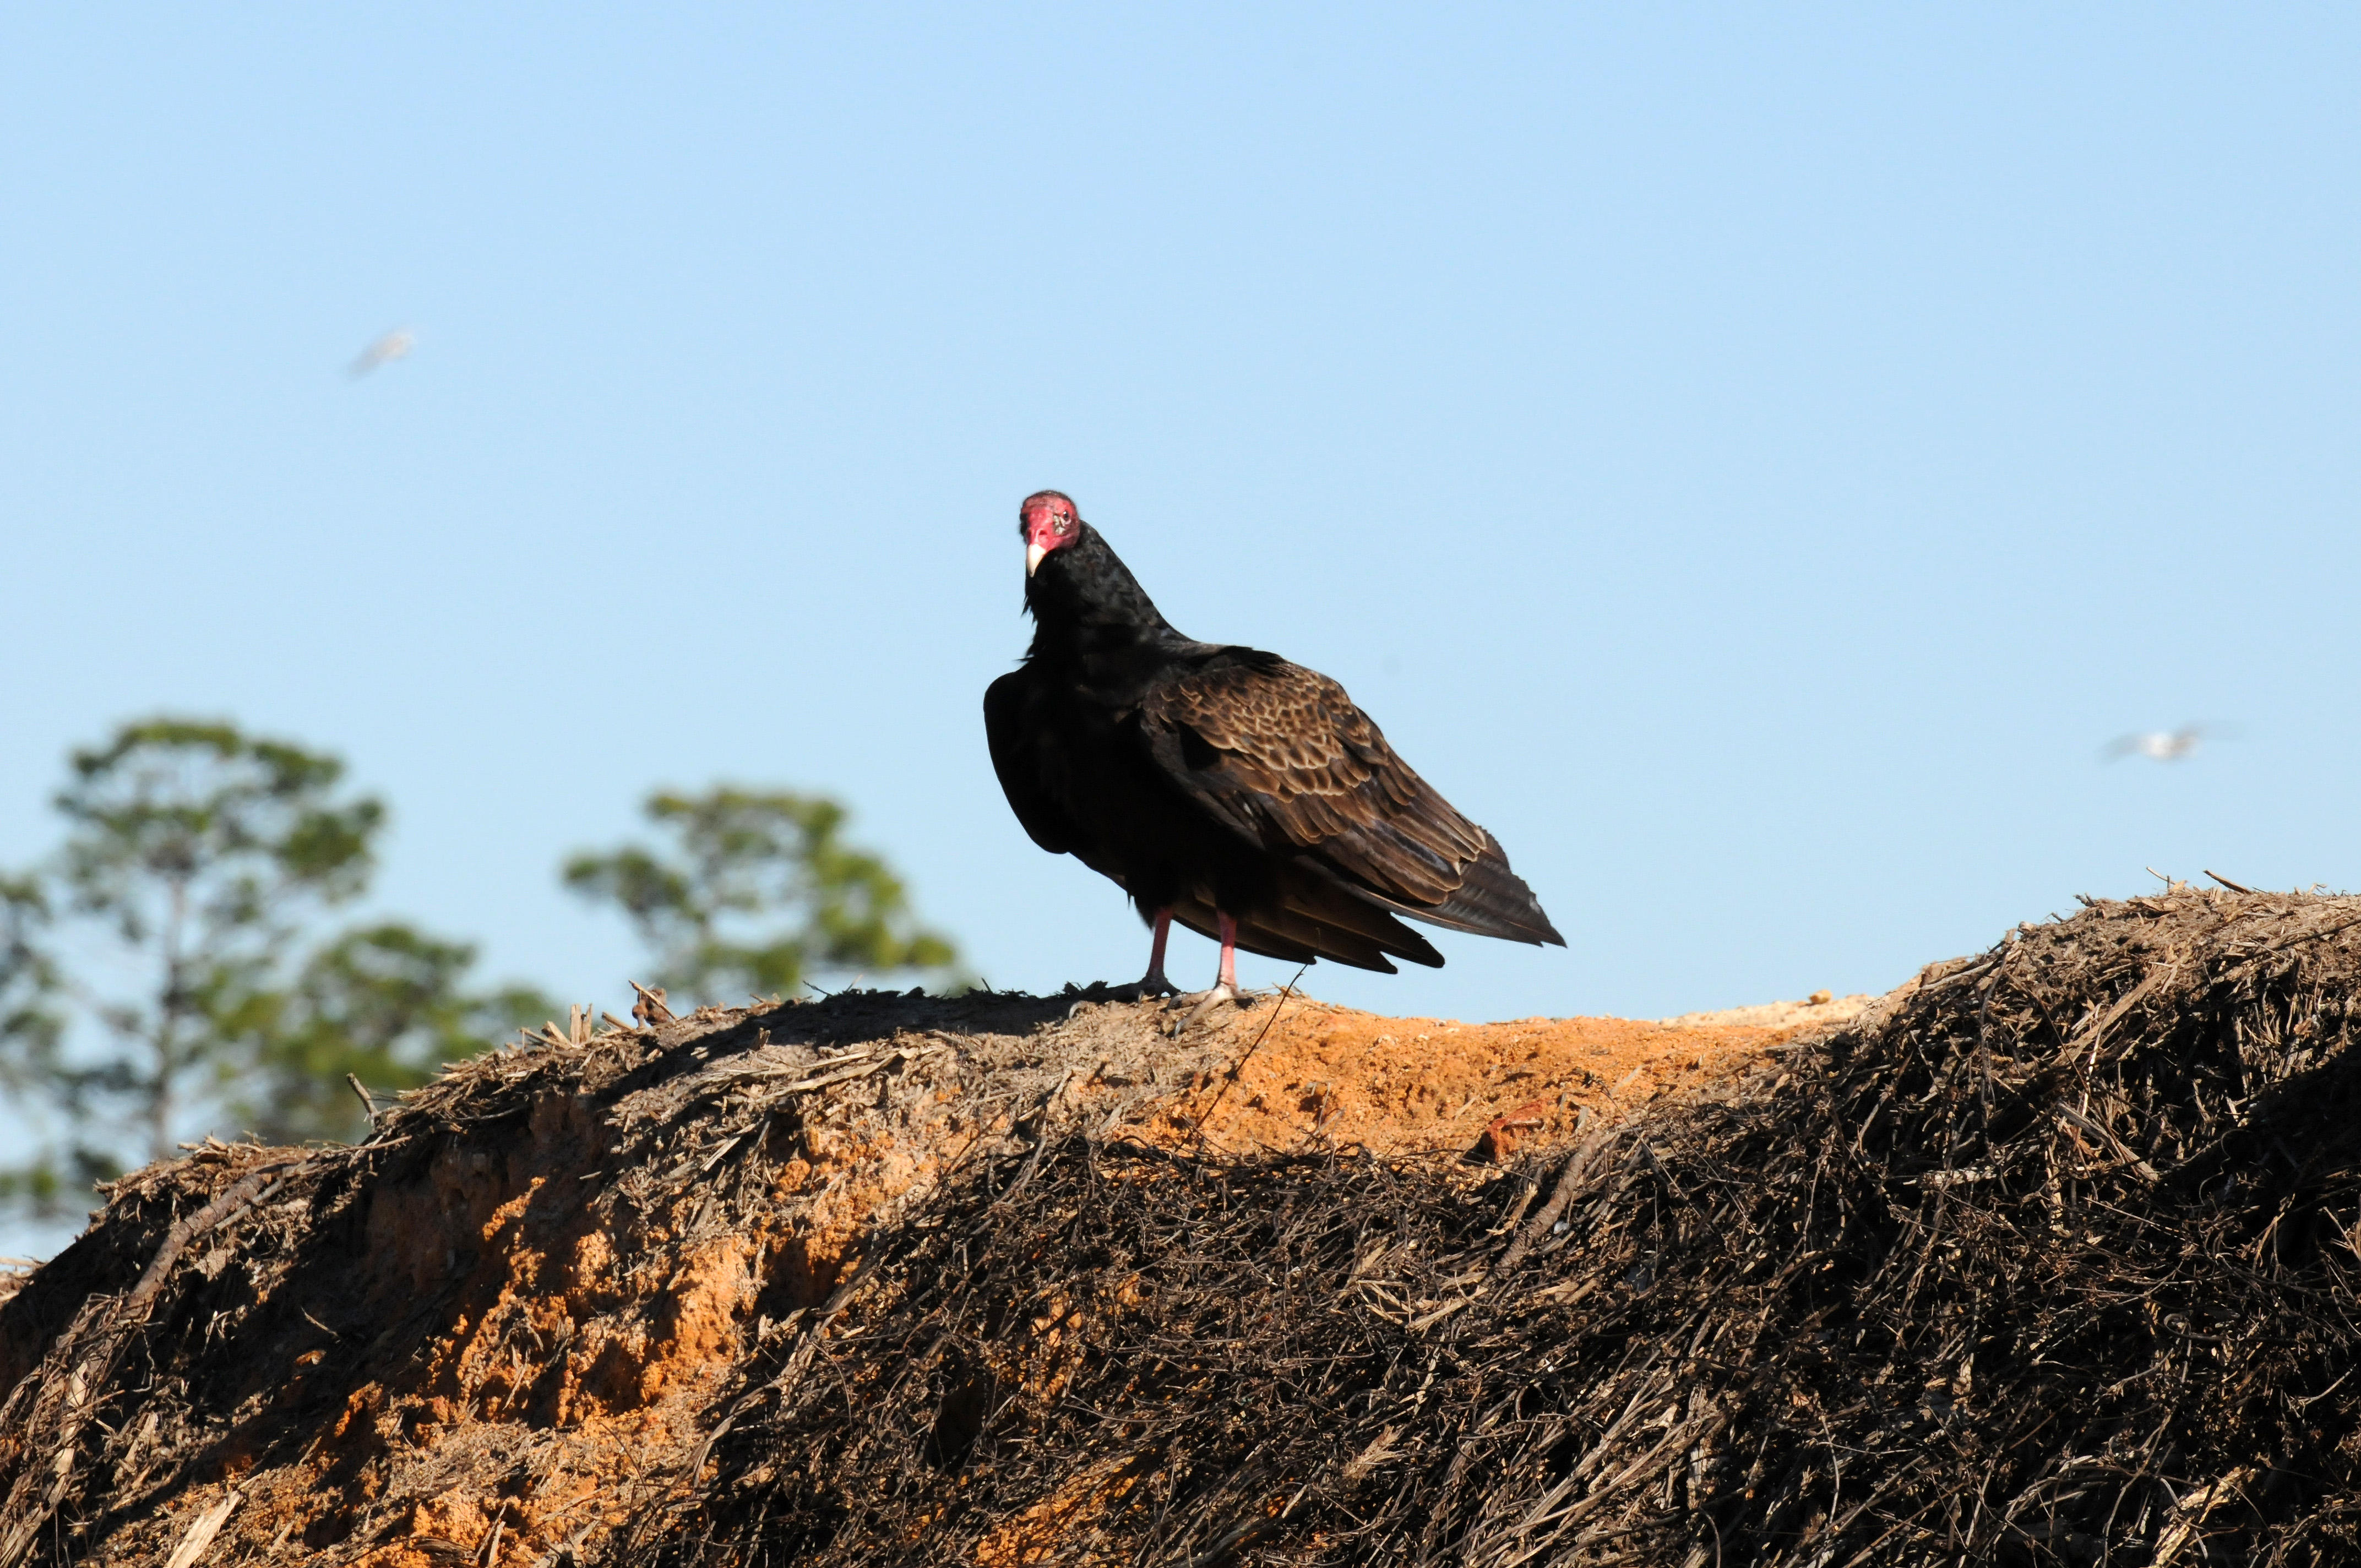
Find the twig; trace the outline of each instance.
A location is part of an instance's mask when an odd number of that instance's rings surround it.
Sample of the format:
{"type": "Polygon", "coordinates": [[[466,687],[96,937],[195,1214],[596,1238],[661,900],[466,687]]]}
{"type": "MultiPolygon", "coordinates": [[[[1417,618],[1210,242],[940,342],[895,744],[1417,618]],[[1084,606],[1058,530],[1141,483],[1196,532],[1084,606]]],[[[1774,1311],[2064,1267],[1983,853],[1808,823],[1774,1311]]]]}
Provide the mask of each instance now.
{"type": "Polygon", "coordinates": [[[1510,1245],[1489,1271],[1494,1277],[1505,1279],[1541,1240],[1547,1236],[1570,1203],[1590,1161],[1612,1135],[1603,1128],[1582,1141],[1566,1159],[1551,1197],[1510,1245]]]}
{"type": "Polygon", "coordinates": [[[166,1562],[165,1568],[190,1568],[201,1559],[231,1513],[241,1502],[241,1494],[233,1488],[217,1503],[202,1513],[193,1520],[176,1549],[166,1562]]]}
{"type": "Polygon", "coordinates": [[[507,1513],[507,1502],[503,1500],[495,1513],[493,1523],[483,1547],[477,1558],[477,1562],[488,1568],[497,1564],[500,1540],[504,1530],[507,1513]]]}
{"type": "Polygon", "coordinates": [[[993,1205],[995,1210],[1005,1206],[1033,1179],[1052,1140],[1050,1119],[1052,1112],[1077,1070],[1070,1067],[1042,1101],[1034,1117],[1038,1124],[1033,1146],[1019,1172],[993,1205]]]}
{"type": "Polygon", "coordinates": [[[1212,1102],[1202,1113],[1192,1113],[1192,1131],[1201,1148],[1205,1146],[1203,1128],[1226,1094],[1228,1088],[1237,1080],[1246,1062],[1251,1059],[1272,1029],[1281,1010],[1291,996],[1294,986],[1308,968],[1308,963],[1299,967],[1298,971],[1283,987],[1271,1014],[1246,1053],[1224,1073],[1222,1086],[1212,1102]]]}

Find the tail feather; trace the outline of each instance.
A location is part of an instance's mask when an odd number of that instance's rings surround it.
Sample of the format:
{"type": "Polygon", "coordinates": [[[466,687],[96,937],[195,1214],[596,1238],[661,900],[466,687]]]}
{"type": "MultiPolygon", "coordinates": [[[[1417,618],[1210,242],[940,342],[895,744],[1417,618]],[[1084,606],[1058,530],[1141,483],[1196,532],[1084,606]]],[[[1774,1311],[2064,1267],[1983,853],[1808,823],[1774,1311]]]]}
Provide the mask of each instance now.
{"type": "Polygon", "coordinates": [[[1488,834],[1486,853],[1463,870],[1461,885],[1439,903],[1426,906],[1390,897],[1315,861],[1301,861],[1359,900],[1420,922],[1467,933],[1538,945],[1565,945],[1527,884],[1510,870],[1506,858],[1488,834]]]}
{"type": "Polygon", "coordinates": [[[1276,920],[1267,917],[1240,927],[1239,943],[1250,950],[1269,952],[1273,956],[1285,957],[1306,951],[1331,961],[1383,973],[1399,972],[1383,948],[1368,938],[1285,912],[1276,920]]]}
{"type": "MultiPolygon", "coordinates": [[[[1287,961],[1308,963],[1323,959],[1383,973],[1400,972],[1386,954],[1398,948],[1413,961],[1428,962],[1416,955],[1433,950],[1417,934],[1396,925],[1400,941],[1385,947],[1370,937],[1283,908],[1238,918],[1235,944],[1243,950],[1287,961]]],[[[1217,916],[1211,906],[1192,900],[1174,905],[1171,915],[1176,923],[1218,941],[1217,916]]],[[[1437,954],[1430,961],[1438,967],[1442,960],[1437,954]]]]}
{"type": "Polygon", "coordinates": [[[1512,871],[1494,841],[1484,855],[1466,869],[1461,888],[1432,910],[1404,910],[1413,918],[1488,936],[1540,945],[1566,945],[1527,883],[1512,871]]]}
{"type": "MultiPolygon", "coordinates": [[[[1488,833],[1482,854],[1461,870],[1459,886],[1436,904],[1422,906],[1388,896],[1351,875],[1309,857],[1298,857],[1282,873],[1275,904],[1237,917],[1236,944],[1241,949],[1288,961],[1308,962],[1322,959],[1379,972],[1399,972],[1389,957],[1429,967],[1443,968],[1444,959],[1427,939],[1395,916],[1477,935],[1539,945],[1566,945],[1532,894],[1488,833]]],[[[1218,940],[1218,914],[1210,904],[1192,899],[1175,904],[1170,914],[1183,927],[1218,940]]]]}
{"type": "Polygon", "coordinates": [[[1290,929],[1319,931],[1334,942],[1357,938],[1382,952],[1429,967],[1442,967],[1444,959],[1426,938],[1389,914],[1333,882],[1314,876],[1291,875],[1281,880],[1280,901],[1290,929]]]}

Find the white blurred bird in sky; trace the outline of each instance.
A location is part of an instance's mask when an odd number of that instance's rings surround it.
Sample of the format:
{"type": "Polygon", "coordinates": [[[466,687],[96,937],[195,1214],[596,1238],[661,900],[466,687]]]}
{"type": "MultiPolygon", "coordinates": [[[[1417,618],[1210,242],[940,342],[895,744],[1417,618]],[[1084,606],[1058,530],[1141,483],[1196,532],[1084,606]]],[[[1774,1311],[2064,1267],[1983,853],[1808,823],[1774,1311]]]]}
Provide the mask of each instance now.
{"type": "Polygon", "coordinates": [[[417,335],[410,327],[398,327],[386,333],[369,344],[349,366],[348,374],[356,378],[366,376],[385,364],[406,357],[415,347],[417,335]]]}
{"type": "Polygon", "coordinates": [[[2108,762],[2134,753],[2163,763],[2180,761],[2194,753],[2202,740],[2224,733],[2220,726],[2190,723],[2171,731],[2155,731],[2125,735],[2109,743],[2103,751],[2102,760],[2108,762]]]}

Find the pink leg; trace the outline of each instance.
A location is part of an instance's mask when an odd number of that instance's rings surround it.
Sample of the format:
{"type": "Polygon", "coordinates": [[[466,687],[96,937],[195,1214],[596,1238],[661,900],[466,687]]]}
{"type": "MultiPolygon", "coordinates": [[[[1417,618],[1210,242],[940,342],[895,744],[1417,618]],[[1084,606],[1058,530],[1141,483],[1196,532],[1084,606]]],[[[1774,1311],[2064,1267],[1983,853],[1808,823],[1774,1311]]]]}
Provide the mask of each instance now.
{"type": "Polygon", "coordinates": [[[1172,1025],[1170,1032],[1176,1036],[1203,1016],[1213,1007],[1223,1003],[1236,1003],[1235,953],[1236,923],[1231,916],[1216,911],[1216,921],[1221,945],[1220,967],[1216,984],[1208,990],[1180,997],[1178,1001],[1194,1003],[1190,1012],[1172,1025]]]}
{"type": "Polygon", "coordinates": [[[1159,911],[1154,919],[1150,964],[1143,982],[1143,989],[1170,991],[1171,987],[1165,976],[1165,958],[1171,918],[1169,911],[1159,911]]]}

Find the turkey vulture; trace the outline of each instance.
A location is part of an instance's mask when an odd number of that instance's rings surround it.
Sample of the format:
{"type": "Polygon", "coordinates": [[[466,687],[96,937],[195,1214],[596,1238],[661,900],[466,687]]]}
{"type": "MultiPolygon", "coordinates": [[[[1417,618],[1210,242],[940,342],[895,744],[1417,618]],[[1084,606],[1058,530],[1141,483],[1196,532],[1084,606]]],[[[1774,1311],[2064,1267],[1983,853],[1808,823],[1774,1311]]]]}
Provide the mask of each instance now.
{"type": "Polygon", "coordinates": [[[989,685],[983,708],[994,767],[1013,810],[1033,840],[1051,853],[1071,853],[1125,889],[1155,932],[1143,992],[1170,994],[1162,962],[1172,920],[1221,943],[1220,974],[1203,1003],[1235,998],[1235,949],[1396,973],[1389,957],[1440,968],[1443,956],[1396,916],[1476,934],[1563,947],[1564,941],[1489,833],[1460,814],[1394,752],[1377,727],[1334,680],[1260,650],[1196,641],[1173,630],[1107,543],[1061,491],[1040,491],[1021,503],[1019,523],[1027,548],[1026,605],[1037,626],[1024,663],[989,685]]]}

